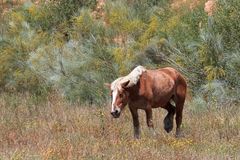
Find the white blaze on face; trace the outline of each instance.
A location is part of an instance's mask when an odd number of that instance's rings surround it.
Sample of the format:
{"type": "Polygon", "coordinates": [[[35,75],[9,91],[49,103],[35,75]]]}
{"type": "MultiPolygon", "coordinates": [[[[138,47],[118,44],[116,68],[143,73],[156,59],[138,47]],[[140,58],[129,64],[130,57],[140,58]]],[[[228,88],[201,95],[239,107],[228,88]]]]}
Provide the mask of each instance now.
{"type": "Polygon", "coordinates": [[[116,100],[118,92],[118,91],[116,88],[114,91],[113,89],[112,96],[112,107],[111,112],[115,112],[115,108],[114,104],[116,100]]]}

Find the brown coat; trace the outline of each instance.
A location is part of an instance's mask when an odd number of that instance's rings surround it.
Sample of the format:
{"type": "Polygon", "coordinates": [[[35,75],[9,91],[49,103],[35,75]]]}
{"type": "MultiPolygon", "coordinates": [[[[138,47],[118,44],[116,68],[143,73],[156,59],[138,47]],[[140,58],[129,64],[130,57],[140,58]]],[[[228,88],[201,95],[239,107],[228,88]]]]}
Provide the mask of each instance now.
{"type": "Polygon", "coordinates": [[[144,70],[141,74],[137,83],[129,85],[130,83],[128,80],[127,82],[125,77],[125,82],[121,82],[117,83],[116,88],[111,92],[114,92],[114,99],[112,105],[112,113],[113,117],[118,118],[122,109],[128,104],[130,110],[133,118],[134,130],[134,134],[137,139],[139,136],[139,123],[137,110],[142,109],[146,111],[147,125],[151,128],[153,128],[152,117],[152,108],[156,108],[161,107],[167,109],[168,113],[164,120],[164,129],[168,132],[172,131],[173,125],[173,117],[176,112],[176,135],[179,136],[180,134],[180,128],[182,121],[182,115],[183,107],[186,95],[187,85],[185,80],[181,74],[176,70],[169,67],[155,70],[144,70]],[[171,103],[171,101],[175,103],[175,107],[171,103]]]}

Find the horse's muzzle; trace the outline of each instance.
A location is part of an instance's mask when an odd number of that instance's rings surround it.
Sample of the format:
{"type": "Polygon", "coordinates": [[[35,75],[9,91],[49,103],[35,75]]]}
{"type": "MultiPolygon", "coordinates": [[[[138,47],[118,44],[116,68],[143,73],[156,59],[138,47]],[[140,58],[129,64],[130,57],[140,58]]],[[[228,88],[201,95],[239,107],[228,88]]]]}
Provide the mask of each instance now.
{"type": "Polygon", "coordinates": [[[119,118],[120,116],[120,114],[121,112],[117,110],[113,111],[115,112],[111,112],[111,115],[115,118],[119,118]]]}

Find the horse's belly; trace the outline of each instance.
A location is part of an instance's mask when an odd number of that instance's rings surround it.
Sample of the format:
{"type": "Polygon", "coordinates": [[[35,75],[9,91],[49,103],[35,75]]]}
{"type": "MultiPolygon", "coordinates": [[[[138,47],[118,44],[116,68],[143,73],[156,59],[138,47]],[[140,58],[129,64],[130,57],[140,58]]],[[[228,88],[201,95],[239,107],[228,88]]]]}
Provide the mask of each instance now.
{"type": "Polygon", "coordinates": [[[139,109],[146,109],[148,105],[148,101],[144,98],[139,98],[138,100],[130,101],[130,106],[133,106],[139,109]]]}
{"type": "Polygon", "coordinates": [[[153,105],[152,103],[153,108],[162,107],[163,107],[170,101],[174,94],[173,90],[172,89],[167,92],[163,93],[163,92],[156,94],[157,93],[153,94],[153,101],[152,99],[153,105]]]}

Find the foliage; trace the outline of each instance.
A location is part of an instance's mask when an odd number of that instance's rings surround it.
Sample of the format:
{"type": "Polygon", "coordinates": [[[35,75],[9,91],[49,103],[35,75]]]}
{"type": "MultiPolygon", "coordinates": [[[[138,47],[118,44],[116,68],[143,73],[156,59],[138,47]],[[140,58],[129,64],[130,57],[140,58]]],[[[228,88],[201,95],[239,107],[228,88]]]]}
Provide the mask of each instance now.
{"type": "Polygon", "coordinates": [[[1,44],[0,50],[0,54],[1,60],[0,58],[1,67],[0,71],[1,75],[0,82],[1,88],[6,91],[10,91],[12,92],[17,91],[22,92],[29,91],[34,94],[38,94],[42,96],[42,93],[45,94],[45,90],[49,87],[43,83],[43,79],[37,74],[32,72],[27,63],[29,56],[29,52],[35,49],[40,45],[40,41],[44,41],[44,34],[38,33],[31,29],[29,25],[25,20],[23,14],[20,12],[11,12],[8,16],[9,29],[8,27],[6,38],[4,38],[1,44]]]}
{"type": "Polygon", "coordinates": [[[39,29],[48,31],[58,27],[64,21],[69,21],[78,11],[80,7],[87,7],[92,8],[96,5],[96,1],[94,0],[53,0],[46,3],[42,3],[39,5],[37,5],[30,3],[23,8],[23,9],[28,20],[34,27],[39,29]]]}
{"type": "Polygon", "coordinates": [[[240,34],[239,32],[240,28],[239,24],[239,20],[238,20],[240,15],[239,11],[240,7],[240,2],[237,0],[231,0],[227,1],[223,0],[219,0],[217,4],[216,14],[213,15],[213,17],[215,21],[216,24],[215,27],[216,32],[221,33],[222,36],[224,40],[224,48],[225,48],[230,51],[235,50],[233,49],[239,48],[239,42],[240,44],[239,38],[240,40],[240,34]]]}

